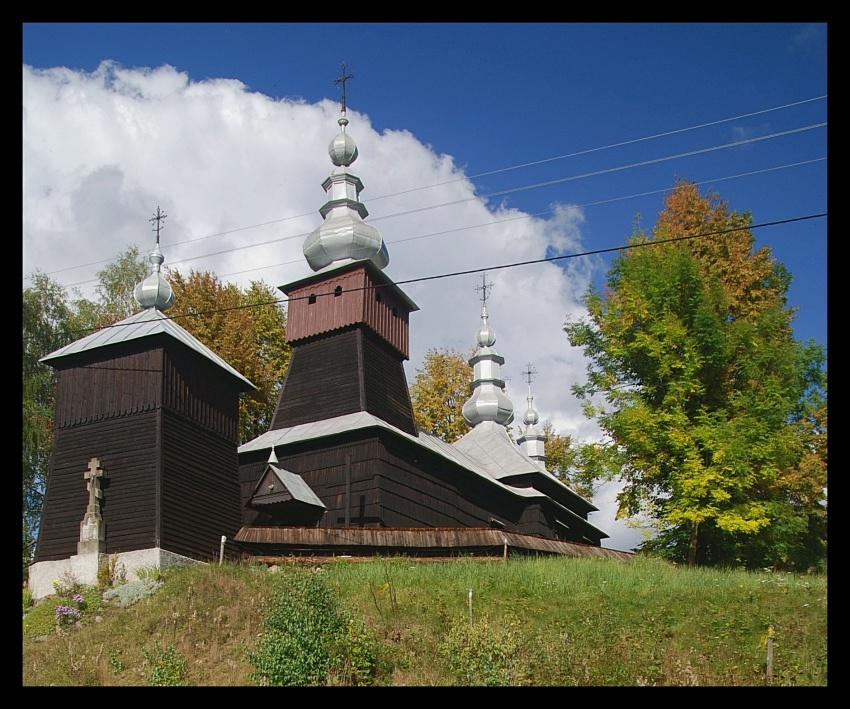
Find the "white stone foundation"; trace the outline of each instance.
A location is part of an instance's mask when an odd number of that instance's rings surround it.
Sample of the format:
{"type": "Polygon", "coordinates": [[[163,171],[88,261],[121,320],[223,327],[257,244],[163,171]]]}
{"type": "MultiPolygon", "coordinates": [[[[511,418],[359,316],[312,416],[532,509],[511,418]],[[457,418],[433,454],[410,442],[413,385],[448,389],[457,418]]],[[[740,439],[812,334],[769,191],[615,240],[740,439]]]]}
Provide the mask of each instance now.
{"type": "MultiPolygon", "coordinates": [[[[67,577],[72,578],[82,584],[93,586],[97,584],[97,572],[104,560],[112,555],[91,553],[75,555],[63,560],[37,562],[29,567],[29,575],[28,586],[35,600],[55,594],[54,580],[62,580],[67,577]]],[[[126,581],[137,580],[136,570],[145,567],[157,567],[163,570],[173,567],[204,563],[160,548],[147,549],[117,554],[119,564],[123,565],[126,581]]]]}

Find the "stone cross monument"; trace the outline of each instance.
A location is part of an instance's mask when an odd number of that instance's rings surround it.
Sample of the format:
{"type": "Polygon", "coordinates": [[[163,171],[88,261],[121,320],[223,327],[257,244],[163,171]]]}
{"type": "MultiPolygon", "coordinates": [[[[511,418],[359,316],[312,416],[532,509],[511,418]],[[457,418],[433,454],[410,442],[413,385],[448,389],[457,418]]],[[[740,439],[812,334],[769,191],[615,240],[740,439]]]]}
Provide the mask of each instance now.
{"type": "Polygon", "coordinates": [[[80,540],[78,544],[78,554],[95,553],[105,553],[105,525],[100,512],[99,500],[103,495],[100,485],[100,479],[105,473],[97,457],[91,459],[88,470],[84,474],[84,478],[88,481],[87,488],[89,492],[89,501],[85,515],[80,527],[80,540]]]}

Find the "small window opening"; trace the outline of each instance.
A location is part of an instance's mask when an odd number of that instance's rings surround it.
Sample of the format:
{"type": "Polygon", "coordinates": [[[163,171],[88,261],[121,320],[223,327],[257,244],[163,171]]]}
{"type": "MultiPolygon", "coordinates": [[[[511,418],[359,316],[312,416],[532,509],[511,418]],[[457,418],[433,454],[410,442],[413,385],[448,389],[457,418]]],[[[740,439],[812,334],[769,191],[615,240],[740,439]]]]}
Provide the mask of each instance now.
{"type": "Polygon", "coordinates": [[[336,297],[341,295],[343,290],[341,285],[339,285],[335,287],[334,292],[334,296],[336,297]]]}
{"type": "Polygon", "coordinates": [[[375,295],[376,300],[378,303],[382,302],[382,296],[380,291],[376,291],[376,297],[375,295]]]}
{"type": "Polygon", "coordinates": [[[308,304],[315,304],[316,300],[316,296],[315,293],[311,293],[308,298],[308,304]]]}
{"type": "Polygon", "coordinates": [[[398,312],[396,307],[393,307],[392,310],[392,314],[394,317],[398,317],[398,312]]]}

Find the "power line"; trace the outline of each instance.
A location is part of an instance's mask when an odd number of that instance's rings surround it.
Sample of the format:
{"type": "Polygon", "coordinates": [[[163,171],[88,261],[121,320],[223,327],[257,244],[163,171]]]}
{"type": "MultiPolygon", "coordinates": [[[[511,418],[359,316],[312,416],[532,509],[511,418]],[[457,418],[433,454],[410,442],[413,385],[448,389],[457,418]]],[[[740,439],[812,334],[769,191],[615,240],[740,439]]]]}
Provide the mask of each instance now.
{"type": "MultiPolygon", "coordinates": [[[[509,171],[656,139],[793,107],[828,98],[824,95],[783,105],[678,129],[567,154],[483,172],[451,180],[370,198],[370,203],[380,200],[457,182],[509,171]]],[[[679,154],[596,172],[493,192],[480,194],[464,199],[373,218],[373,222],[474,200],[483,199],[565,182],[683,157],[781,136],[800,131],[825,126],[823,123],[761,137],[738,141],[723,145],[679,154]]],[[[215,233],[203,237],[172,243],[173,248],[221,236],[279,223],[293,219],[310,217],[314,212],[310,212],[215,233]]],[[[183,259],[177,263],[225,254],[244,248],[253,248],[291,239],[305,237],[303,233],[268,241],[183,259]]],[[[54,270],[48,275],[109,263],[109,258],[94,262],[54,270]]],[[[72,285],[80,285],[95,280],[89,279],[72,285]]]]}
{"type": "MultiPolygon", "coordinates": [[[[394,214],[380,216],[371,219],[370,223],[460,204],[528,190],[587,178],[681,158],[740,146],[746,144],[793,134],[826,126],[825,122],[758,137],[752,138],[667,156],[557,179],[472,196],[461,199],[408,210],[394,214]]],[[[235,247],[171,262],[172,265],[213,257],[308,236],[310,231],[277,238],[258,243],[235,247]]],[[[742,175],[750,175],[784,168],[780,166],[775,168],[749,172],[742,175]]],[[[93,282],[97,279],[88,279],[68,285],[72,287],[93,282]]],[[[793,167],[824,159],[817,158],[812,160],[799,162],[788,167],[793,167]]],[[[732,178],[719,178],[714,181],[720,181],[732,178]]]]}
{"type": "MultiPolygon", "coordinates": [[[[677,237],[623,245],[563,255],[457,271],[396,281],[397,286],[505,269],[597,255],[608,253],[621,252],[636,248],[657,246],[732,233],[752,230],[826,217],[828,213],[824,212],[815,214],[745,226],[677,237]]],[[[334,296],[335,292],[329,292],[269,301],[174,315],[165,317],[171,320],[177,320],[187,318],[271,305],[280,305],[291,301],[330,296],[334,296]]],[[[68,331],[64,334],[69,335],[116,327],[125,327],[121,322],[111,325],[74,331],[68,331]]],[[[349,289],[345,292],[352,292],[377,289],[386,286],[366,286],[349,289]]],[[[26,341],[33,338],[23,338],[26,341]]]]}
{"type": "MultiPolygon", "coordinates": [[[[508,223],[542,217],[551,214],[556,210],[549,210],[533,213],[524,213],[517,216],[449,229],[385,242],[389,246],[393,246],[422,239],[508,223]]],[[[711,184],[794,167],[827,160],[823,157],[794,163],[741,173],[694,182],[695,185],[711,184]]],[[[670,188],[666,187],[639,193],[572,205],[567,205],[571,208],[582,209],[593,206],[669,192],[670,188]]],[[[292,260],[220,275],[221,279],[257,271],[300,263],[303,259],[292,260]]]]}
{"type": "Polygon", "coordinates": [[[645,137],[629,140],[589,149],[512,166],[496,169],[422,187],[415,188],[387,195],[371,198],[370,203],[382,199],[453,183],[467,179],[472,180],[477,178],[547,163],[555,161],[584,155],[600,151],[638,143],[686,132],[759,115],[800,105],[814,101],[827,99],[826,95],[792,103],[701,124],[694,126],[664,132],[645,137]]]}

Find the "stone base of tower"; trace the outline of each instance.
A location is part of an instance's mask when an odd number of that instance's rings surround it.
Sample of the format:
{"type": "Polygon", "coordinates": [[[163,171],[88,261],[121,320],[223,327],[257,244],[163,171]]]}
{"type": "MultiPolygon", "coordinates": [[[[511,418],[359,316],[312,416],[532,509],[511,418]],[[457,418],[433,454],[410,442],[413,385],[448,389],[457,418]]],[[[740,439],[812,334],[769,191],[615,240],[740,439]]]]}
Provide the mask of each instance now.
{"type": "Polygon", "coordinates": [[[55,594],[54,581],[75,581],[84,585],[93,586],[97,584],[97,573],[103,563],[109,559],[116,558],[117,568],[123,570],[126,581],[138,580],[137,569],[157,567],[162,570],[175,567],[204,563],[160,548],[150,549],[125,552],[112,555],[98,553],[78,554],[62,560],[46,561],[38,562],[29,567],[28,585],[34,599],[38,599],[55,594]]]}

